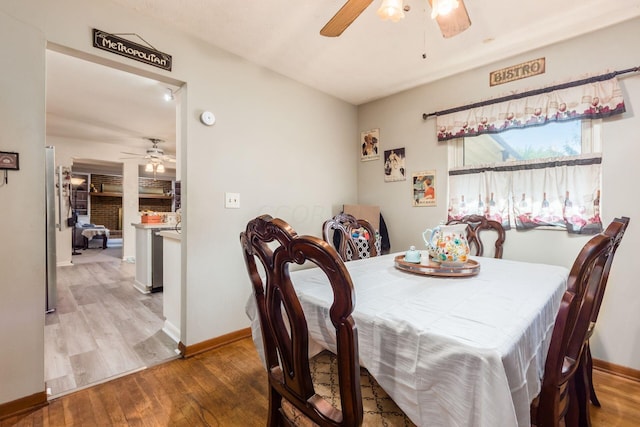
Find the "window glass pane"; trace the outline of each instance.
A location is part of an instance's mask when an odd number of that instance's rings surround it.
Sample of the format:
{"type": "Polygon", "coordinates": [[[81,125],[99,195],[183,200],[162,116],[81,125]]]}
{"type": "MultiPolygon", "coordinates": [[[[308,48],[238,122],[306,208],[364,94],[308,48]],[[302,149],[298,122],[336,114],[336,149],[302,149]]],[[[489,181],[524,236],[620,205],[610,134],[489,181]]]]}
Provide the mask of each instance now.
{"type": "Polygon", "coordinates": [[[464,165],[474,165],[503,162],[510,160],[528,160],[554,157],[573,156],[582,154],[582,126],[580,120],[570,120],[572,121],[551,123],[543,126],[532,126],[520,129],[514,129],[496,134],[488,134],[464,138],[464,165]]]}

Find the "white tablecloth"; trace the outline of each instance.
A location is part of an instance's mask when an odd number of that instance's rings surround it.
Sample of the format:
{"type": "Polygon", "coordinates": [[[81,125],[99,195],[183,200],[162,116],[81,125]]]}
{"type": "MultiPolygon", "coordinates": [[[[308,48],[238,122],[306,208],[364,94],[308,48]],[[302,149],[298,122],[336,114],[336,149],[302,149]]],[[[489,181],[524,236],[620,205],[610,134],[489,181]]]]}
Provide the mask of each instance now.
{"type": "Polygon", "coordinates": [[[100,235],[106,235],[107,238],[109,238],[110,230],[105,228],[104,226],[97,226],[93,227],[79,227],[81,231],[82,236],[83,236],[90,240],[94,237],[100,235]]]}
{"type": "MultiPolygon", "coordinates": [[[[354,284],[356,295],[354,318],[358,328],[360,361],[411,419],[419,426],[459,426],[480,427],[529,426],[529,402],[538,394],[547,351],[559,303],[566,286],[568,270],[562,267],[474,257],[482,265],[478,276],[462,278],[446,278],[415,275],[394,268],[393,254],[346,263],[354,284]]],[[[291,276],[304,307],[313,341],[335,352],[335,334],[327,313],[333,295],[325,277],[318,268],[292,272],[291,276]]],[[[253,295],[247,306],[258,351],[263,352],[253,295]]]]}

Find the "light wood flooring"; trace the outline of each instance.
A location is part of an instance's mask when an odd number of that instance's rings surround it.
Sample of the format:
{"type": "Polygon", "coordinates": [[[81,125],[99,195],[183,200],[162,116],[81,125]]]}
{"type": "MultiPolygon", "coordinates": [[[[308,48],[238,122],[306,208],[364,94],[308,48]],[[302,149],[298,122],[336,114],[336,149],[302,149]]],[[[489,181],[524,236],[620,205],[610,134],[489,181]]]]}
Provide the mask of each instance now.
{"type": "MultiPolygon", "coordinates": [[[[250,337],[206,352],[190,358],[173,360],[108,382],[51,400],[48,406],[25,414],[0,421],[0,427],[17,426],[192,426],[265,426],[268,406],[266,375],[250,337]]],[[[596,370],[594,374],[594,382],[602,408],[591,408],[592,427],[636,427],[640,425],[640,382],[626,379],[596,370]]]]}
{"type": "Polygon", "coordinates": [[[80,250],[83,255],[73,256],[73,266],[57,267],[57,283],[58,301],[56,311],[46,314],[45,331],[45,381],[51,397],[58,396],[127,373],[177,357],[177,344],[161,330],[164,322],[162,311],[162,293],[143,294],[134,289],[135,264],[121,261],[122,248],[80,250]]]}

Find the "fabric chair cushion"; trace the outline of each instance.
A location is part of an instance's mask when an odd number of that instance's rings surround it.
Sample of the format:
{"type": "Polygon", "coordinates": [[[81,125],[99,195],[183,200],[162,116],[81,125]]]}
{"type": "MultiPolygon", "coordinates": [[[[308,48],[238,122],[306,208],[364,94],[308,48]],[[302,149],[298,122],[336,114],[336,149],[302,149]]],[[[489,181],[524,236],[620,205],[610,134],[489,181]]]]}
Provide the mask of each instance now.
{"type": "MultiPolygon", "coordinates": [[[[403,412],[382,388],[366,369],[361,368],[360,376],[364,415],[363,426],[415,427],[415,425],[403,412]]],[[[312,378],[316,393],[336,408],[340,410],[340,396],[336,358],[334,354],[328,351],[324,351],[311,359],[310,364],[312,378]]],[[[282,399],[282,408],[285,415],[296,427],[318,427],[315,423],[310,420],[285,399],[282,399]]]]}

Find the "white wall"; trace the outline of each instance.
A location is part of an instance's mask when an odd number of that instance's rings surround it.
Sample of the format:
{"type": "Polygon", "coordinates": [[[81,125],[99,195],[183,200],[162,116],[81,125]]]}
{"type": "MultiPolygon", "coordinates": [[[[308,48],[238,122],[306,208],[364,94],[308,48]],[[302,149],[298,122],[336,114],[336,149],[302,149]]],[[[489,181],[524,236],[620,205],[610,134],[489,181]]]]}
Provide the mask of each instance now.
{"type": "MultiPolygon", "coordinates": [[[[404,251],[411,245],[422,246],[421,231],[447,218],[447,144],[435,141],[435,118],[424,121],[421,115],[507,94],[511,91],[531,89],[579,78],[585,73],[599,74],[608,71],[621,70],[637,66],[637,58],[629,54],[629,42],[640,39],[640,20],[636,19],[605,30],[489,65],[383,99],[359,107],[358,131],[380,128],[381,151],[406,146],[407,181],[384,183],[382,160],[358,163],[358,203],[379,205],[389,228],[392,251],[404,251]],[[490,88],[488,75],[492,71],[540,57],[546,57],[546,74],[490,88]],[[437,170],[437,207],[411,207],[411,174],[423,170],[437,170]]],[[[640,74],[621,75],[620,82],[626,97],[627,113],[604,122],[603,129],[603,186],[602,207],[603,221],[607,223],[617,216],[631,217],[630,226],[616,256],[592,345],[594,357],[635,369],[640,369],[640,295],[636,282],[636,269],[633,251],[639,242],[640,230],[640,201],[633,186],[640,178],[638,163],[640,156],[640,119],[636,112],[640,107],[640,74]]],[[[536,230],[526,232],[508,231],[504,254],[505,258],[570,266],[588,237],[570,237],[561,232],[536,230]]]]}
{"type": "Polygon", "coordinates": [[[299,234],[320,234],[321,223],[344,203],[356,203],[357,150],[345,150],[357,141],[357,108],[252,64],[106,2],[77,0],[0,2],[0,37],[13,41],[3,47],[4,62],[0,80],[1,150],[21,152],[21,172],[10,173],[9,185],[0,187],[0,204],[2,208],[0,259],[0,327],[0,404],[43,391],[44,265],[44,145],[51,145],[45,139],[45,47],[48,42],[133,67],[147,73],[159,73],[186,83],[181,95],[178,129],[182,139],[180,149],[184,227],[183,234],[184,315],[181,338],[187,346],[250,326],[243,309],[251,290],[239,244],[239,234],[250,219],[265,212],[289,221],[299,234]],[[136,32],[164,52],[173,54],[174,72],[166,72],[91,48],[91,28],[117,32],[136,32]],[[241,209],[223,208],[224,192],[240,192],[241,209]],[[205,108],[217,114],[216,126],[204,127],[197,118],[205,108]]]}
{"type": "MultiPolygon", "coordinates": [[[[44,92],[44,42],[42,34],[7,15],[0,10],[0,35],[21,42],[2,45],[2,71],[0,77],[0,151],[19,152],[20,170],[8,172],[8,184],[0,183],[0,341],[0,403],[20,397],[29,396],[44,390],[43,378],[44,372],[43,354],[44,350],[45,271],[44,160],[45,111],[44,92]]],[[[0,176],[4,182],[4,174],[0,172],[0,176]]]]}

